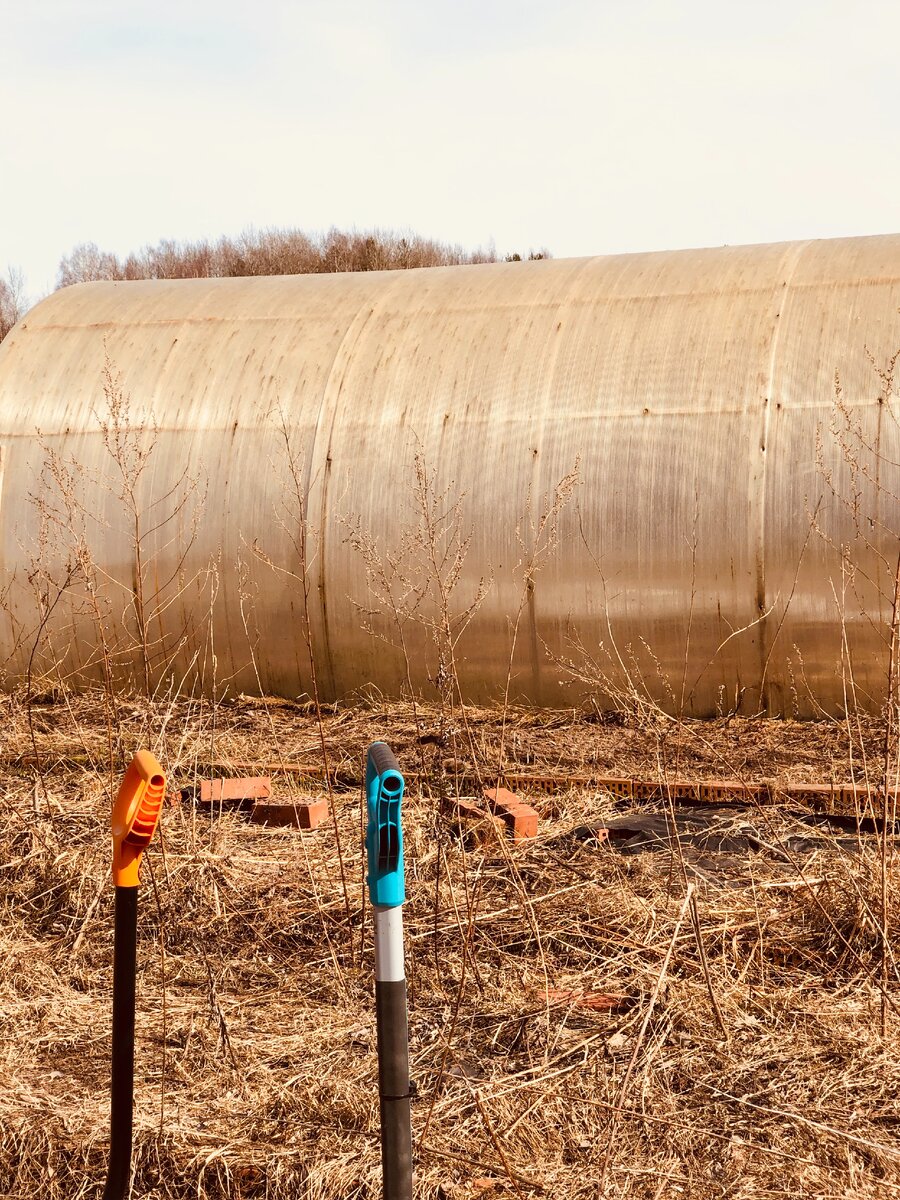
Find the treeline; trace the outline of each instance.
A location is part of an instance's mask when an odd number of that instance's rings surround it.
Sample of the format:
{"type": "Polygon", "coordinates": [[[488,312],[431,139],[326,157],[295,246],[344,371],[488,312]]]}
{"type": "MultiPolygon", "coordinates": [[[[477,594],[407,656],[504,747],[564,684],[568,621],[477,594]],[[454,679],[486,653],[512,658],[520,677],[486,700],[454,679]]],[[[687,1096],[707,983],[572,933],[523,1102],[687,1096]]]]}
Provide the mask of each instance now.
{"type": "MultiPolygon", "coordinates": [[[[59,261],[55,289],[82,282],[157,279],[212,278],[388,270],[501,261],[493,246],[468,250],[461,246],[419,236],[388,231],[348,232],[334,228],[323,234],[309,234],[297,229],[250,230],[238,236],[180,242],[168,239],[123,257],[90,243],[80,244],[59,261]]],[[[22,273],[11,267],[5,278],[0,277],[0,342],[29,308],[22,273]]],[[[503,255],[504,262],[552,258],[547,249],[503,255]]]]}
{"type": "MultiPolygon", "coordinates": [[[[450,265],[494,262],[499,259],[493,247],[471,250],[432,239],[383,231],[349,232],[333,229],[322,235],[311,235],[295,229],[248,231],[235,238],[180,242],[165,240],[122,258],[93,244],[78,245],[59,265],[56,288],[81,282],[107,280],[214,278],[387,270],[450,265]]],[[[530,252],[524,257],[532,259],[550,257],[544,249],[530,252]]],[[[522,254],[507,254],[505,261],[521,261],[522,254]]]]}

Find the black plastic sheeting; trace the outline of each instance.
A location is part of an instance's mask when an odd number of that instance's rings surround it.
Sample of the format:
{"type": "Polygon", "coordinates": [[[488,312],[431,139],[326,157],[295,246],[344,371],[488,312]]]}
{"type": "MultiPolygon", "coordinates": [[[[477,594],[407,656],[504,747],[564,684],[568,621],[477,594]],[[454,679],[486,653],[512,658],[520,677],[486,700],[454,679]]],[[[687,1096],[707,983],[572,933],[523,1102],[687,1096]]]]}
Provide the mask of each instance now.
{"type": "Polygon", "coordinates": [[[760,856],[772,862],[792,863],[816,854],[856,854],[866,845],[876,848],[881,839],[872,832],[863,832],[852,819],[783,811],[773,808],[753,812],[733,806],[679,807],[671,812],[638,811],[574,829],[564,837],[600,849],[606,848],[624,855],[678,851],[688,863],[704,872],[732,874],[746,867],[749,860],[760,856]]]}

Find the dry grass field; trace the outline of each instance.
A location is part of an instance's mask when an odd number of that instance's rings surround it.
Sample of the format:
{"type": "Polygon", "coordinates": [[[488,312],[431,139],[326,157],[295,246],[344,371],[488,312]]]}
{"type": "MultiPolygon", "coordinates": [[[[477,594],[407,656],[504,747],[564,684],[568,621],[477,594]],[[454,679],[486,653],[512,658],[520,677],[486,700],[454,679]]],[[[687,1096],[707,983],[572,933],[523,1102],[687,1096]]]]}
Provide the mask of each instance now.
{"type": "MultiPolygon", "coordinates": [[[[900,1018],[895,921],[900,870],[890,842],[817,830],[813,846],[785,850],[800,818],[778,803],[734,818],[754,830],[753,851],[725,854],[667,842],[658,852],[627,855],[583,833],[624,810],[607,792],[587,787],[535,795],[542,822],[537,839],[515,845],[493,833],[479,846],[459,841],[437,800],[475,772],[492,784],[502,738],[509,771],[628,774],[649,778],[750,778],[786,782],[848,778],[880,742],[877,723],[800,723],[739,719],[710,722],[607,722],[576,711],[470,710],[444,720],[435,708],[369,703],[316,715],[292,703],[117,702],[114,723],[105,722],[101,698],[56,695],[28,707],[17,696],[3,698],[2,796],[0,800],[0,1196],[72,1200],[100,1196],[107,1149],[112,917],[107,816],[122,767],[139,744],[160,755],[175,793],[192,788],[210,763],[251,762],[267,769],[284,798],[324,794],[321,732],[333,771],[358,778],[368,742],[383,737],[411,773],[405,817],[409,901],[406,909],[417,1196],[458,1200],[468,1197],[885,1197],[900,1193],[900,1018]],[[276,771],[286,762],[310,764],[310,778],[276,771]],[[890,928],[883,937],[882,851],[890,928]]],[[[134,1196],[159,1200],[359,1200],[380,1195],[371,929],[364,899],[360,789],[345,786],[332,793],[335,820],[310,833],[259,828],[237,812],[202,812],[188,797],[166,806],[158,839],[145,856],[140,916],[134,1196]]]]}

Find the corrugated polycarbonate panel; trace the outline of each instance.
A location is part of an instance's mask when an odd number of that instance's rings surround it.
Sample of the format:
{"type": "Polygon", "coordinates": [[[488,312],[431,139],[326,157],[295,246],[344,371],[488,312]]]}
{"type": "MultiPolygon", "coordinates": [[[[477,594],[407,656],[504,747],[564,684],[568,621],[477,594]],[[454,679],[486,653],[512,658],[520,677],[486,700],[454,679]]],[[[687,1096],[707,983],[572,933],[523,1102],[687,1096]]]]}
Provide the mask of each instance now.
{"type": "MultiPolygon", "coordinates": [[[[10,679],[24,666],[36,625],[35,555],[63,563],[65,535],[39,545],[39,514],[32,498],[48,447],[78,461],[81,522],[105,587],[104,617],[124,658],[135,638],[129,616],[135,549],[99,429],[105,356],[122,377],[134,415],[152,411],[157,446],[140,486],[147,531],[183,472],[201,477],[206,499],[191,542],[190,506],[144,541],[147,587],[165,606],[153,628],[157,670],[215,672],[220,685],[296,695],[311,687],[303,619],[305,578],[315,663],[322,693],[337,697],[370,684],[393,694],[408,684],[432,693],[441,657],[421,618],[434,616],[429,548],[416,540],[414,455],[421,454],[444,511],[457,499],[469,548],[449,606],[456,621],[485,579],[486,597],[456,645],[457,668],[471,697],[501,696],[511,667],[511,693],[542,703],[572,702],[588,685],[570,680],[569,665],[607,691],[629,686],[689,712],[836,709],[844,702],[848,651],[859,695],[874,706],[883,698],[891,554],[896,562],[898,425],[877,372],[900,346],[900,236],[358,275],[90,284],[56,293],[30,313],[0,348],[0,436],[3,452],[4,655],[10,679]],[[560,517],[558,543],[525,590],[522,571],[547,494],[577,464],[580,482],[560,517]],[[398,622],[371,574],[375,555],[393,578],[398,622]],[[286,469],[276,411],[285,413],[295,454],[295,480],[286,469]],[[368,563],[351,542],[361,529],[372,547],[368,563]],[[306,532],[306,569],[295,554],[306,532]],[[845,408],[835,411],[837,371],[845,408]]],[[[78,580],[49,624],[40,659],[97,672],[97,619],[78,580]]]]}

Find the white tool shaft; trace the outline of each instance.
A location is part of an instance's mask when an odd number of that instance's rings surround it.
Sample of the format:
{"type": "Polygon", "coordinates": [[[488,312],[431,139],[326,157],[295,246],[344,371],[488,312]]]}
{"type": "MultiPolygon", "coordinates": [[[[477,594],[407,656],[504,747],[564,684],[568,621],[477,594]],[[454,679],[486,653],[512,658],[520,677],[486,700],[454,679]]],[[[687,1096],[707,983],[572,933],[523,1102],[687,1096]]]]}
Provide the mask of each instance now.
{"type": "Polygon", "coordinates": [[[375,920],[375,977],[377,982],[397,982],[405,979],[402,905],[390,907],[376,906],[374,910],[375,920]]]}

